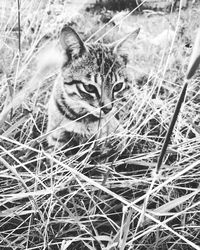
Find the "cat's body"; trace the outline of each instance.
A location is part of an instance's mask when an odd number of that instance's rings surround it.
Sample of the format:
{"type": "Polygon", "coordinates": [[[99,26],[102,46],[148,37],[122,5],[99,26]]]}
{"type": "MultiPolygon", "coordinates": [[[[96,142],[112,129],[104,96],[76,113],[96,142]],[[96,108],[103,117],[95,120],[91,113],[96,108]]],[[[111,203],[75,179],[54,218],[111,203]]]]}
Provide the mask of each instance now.
{"type": "MultiPolygon", "coordinates": [[[[125,85],[128,80],[128,76],[126,70],[127,57],[122,52],[121,47],[122,41],[116,45],[104,45],[99,43],[86,45],[82,41],[76,32],[68,26],[64,26],[61,32],[60,42],[64,55],[64,60],[63,65],[54,85],[50,99],[48,109],[48,145],[60,148],[69,142],[74,133],[80,137],[80,143],[86,142],[96,135],[105,137],[112,133],[120,130],[120,126],[118,121],[113,114],[113,106],[117,93],[124,89],[125,85]]],[[[137,37],[138,29],[135,34],[137,37]]]]}

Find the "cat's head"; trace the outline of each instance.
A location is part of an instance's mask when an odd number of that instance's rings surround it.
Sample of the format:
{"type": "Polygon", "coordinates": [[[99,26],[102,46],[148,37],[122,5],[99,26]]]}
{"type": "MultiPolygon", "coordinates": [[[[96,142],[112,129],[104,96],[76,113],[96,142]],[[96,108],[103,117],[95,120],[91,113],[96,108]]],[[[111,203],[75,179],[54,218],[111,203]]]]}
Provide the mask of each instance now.
{"type": "MultiPolygon", "coordinates": [[[[97,117],[104,116],[112,110],[114,101],[118,93],[124,89],[128,80],[128,76],[126,68],[128,51],[124,51],[124,45],[129,36],[114,44],[100,44],[102,43],[85,44],[74,30],[68,26],[64,26],[60,35],[60,43],[64,53],[65,60],[62,69],[62,79],[66,96],[71,99],[70,104],[74,101],[76,106],[82,107],[87,113],[91,113],[97,117]]],[[[139,28],[131,34],[132,39],[136,38],[139,32],[139,28]]]]}

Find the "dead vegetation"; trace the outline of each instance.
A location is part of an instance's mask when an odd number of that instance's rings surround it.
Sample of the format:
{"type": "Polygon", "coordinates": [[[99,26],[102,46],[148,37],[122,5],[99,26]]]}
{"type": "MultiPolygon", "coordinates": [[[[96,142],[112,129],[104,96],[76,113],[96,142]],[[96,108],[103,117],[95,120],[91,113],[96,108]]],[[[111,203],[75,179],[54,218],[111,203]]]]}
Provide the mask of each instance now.
{"type": "Polygon", "coordinates": [[[28,92],[19,107],[13,107],[0,121],[0,249],[104,249],[108,250],[141,249],[199,249],[200,204],[199,199],[200,165],[199,92],[199,71],[190,81],[186,97],[174,130],[157,180],[154,173],[162,145],[182,87],[195,36],[195,31],[199,24],[199,11],[195,7],[169,14],[149,16],[145,14],[131,15],[129,11],[118,13],[110,12],[111,17],[106,25],[102,18],[106,11],[95,13],[81,11],[77,15],[79,4],[68,5],[66,1],[54,1],[38,4],[34,1],[22,0],[20,8],[21,24],[20,31],[20,51],[17,6],[17,1],[13,1],[8,10],[7,1],[2,1],[0,25],[1,29],[0,42],[1,64],[0,93],[0,107],[2,111],[20,90],[28,86],[28,92]],[[107,138],[102,138],[75,149],[72,144],[66,151],[49,153],[46,141],[46,106],[56,72],[54,72],[38,86],[28,85],[36,71],[35,60],[38,50],[57,37],[64,23],[68,23],[79,32],[85,40],[109,42],[124,36],[133,28],[140,27],[141,31],[136,43],[130,44],[127,49],[130,55],[130,74],[133,78],[133,82],[127,91],[116,104],[117,114],[124,128],[123,134],[111,135],[107,138]]]}

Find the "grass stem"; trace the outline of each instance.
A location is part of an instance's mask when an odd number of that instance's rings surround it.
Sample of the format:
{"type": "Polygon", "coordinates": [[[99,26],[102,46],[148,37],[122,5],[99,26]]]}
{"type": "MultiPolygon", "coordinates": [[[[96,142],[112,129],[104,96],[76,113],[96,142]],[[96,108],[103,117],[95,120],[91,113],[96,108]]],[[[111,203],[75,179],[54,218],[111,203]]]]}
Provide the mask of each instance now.
{"type": "Polygon", "coordinates": [[[20,0],[17,0],[18,10],[18,48],[20,53],[21,51],[21,14],[20,16],[21,12],[21,5],[20,0]]]}

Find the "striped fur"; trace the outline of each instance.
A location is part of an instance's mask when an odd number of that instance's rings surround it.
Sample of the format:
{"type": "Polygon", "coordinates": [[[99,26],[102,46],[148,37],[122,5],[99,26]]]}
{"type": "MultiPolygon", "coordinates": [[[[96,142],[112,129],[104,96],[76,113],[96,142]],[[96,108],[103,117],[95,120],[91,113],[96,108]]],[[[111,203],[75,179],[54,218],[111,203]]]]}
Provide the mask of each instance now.
{"type": "Polygon", "coordinates": [[[101,136],[106,136],[107,133],[111,133],[119,129],[119,122],[114,118],[112,110],[114,101],[117,94],[125,88],[128,77],[126,70],[127,56],[121,53],[121,44],[113,45],[107,45],[98,43],[94,44],[84,44],[76,32],[68,26],[64,26],[61,32],[60,38],[60,42],[64,55],[64,62],[56,81],[50,98],[48,110],[48,127],[47,132],[49,133],[48,140],[49,145],[57,148],[67,144],[72,134],[80,135],[80,142],[87,141],[97,133],[101,126],[101,136]]]}

